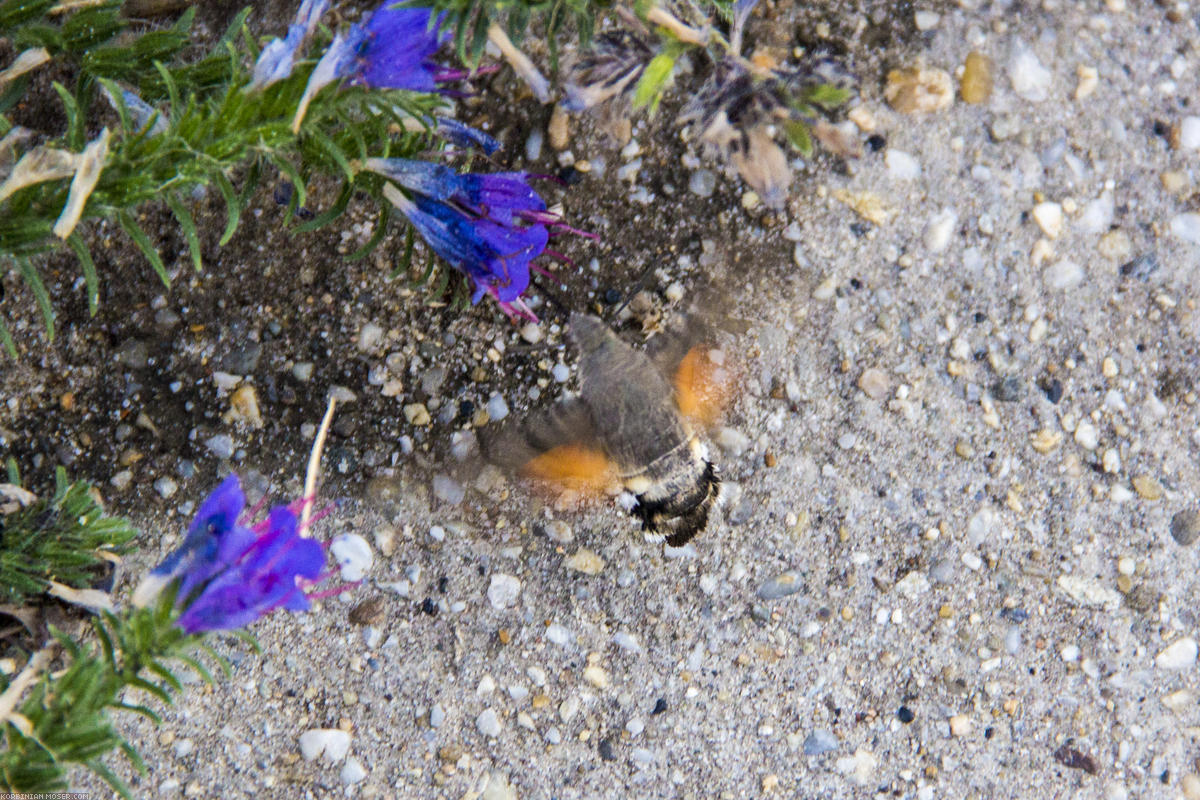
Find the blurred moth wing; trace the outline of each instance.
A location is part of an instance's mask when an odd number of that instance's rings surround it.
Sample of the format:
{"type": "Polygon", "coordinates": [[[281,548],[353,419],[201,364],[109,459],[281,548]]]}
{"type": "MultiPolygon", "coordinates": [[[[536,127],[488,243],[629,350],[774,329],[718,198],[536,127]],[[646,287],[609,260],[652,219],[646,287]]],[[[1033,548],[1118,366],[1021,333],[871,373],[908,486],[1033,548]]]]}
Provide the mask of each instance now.
{"type": "Polygon", "coordinates": [[[636,498],[630,512],[642,521],[645,532],[680,547],[706,526],[710,512],[719,500],[719,480],[699,431],[715,422],[732,392],[720,383],[724,372],[701,339],[706,327],[689,322],[654,339],[646,352],[631,347],[595,316],[572,314],[569,333],[579,352],[580,396],[504,430],[484,445],[489,460],[534,478],[568,488],[595,493],[620,486],[636,498]]]}

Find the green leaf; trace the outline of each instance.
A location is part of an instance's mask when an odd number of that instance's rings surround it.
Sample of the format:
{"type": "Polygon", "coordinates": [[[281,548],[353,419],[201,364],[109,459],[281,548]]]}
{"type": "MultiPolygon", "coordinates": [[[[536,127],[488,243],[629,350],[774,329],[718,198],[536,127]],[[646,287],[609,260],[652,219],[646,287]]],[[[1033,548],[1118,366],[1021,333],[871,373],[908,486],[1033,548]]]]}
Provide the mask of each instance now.
{"type": "Polygon", "coordinates": [[[810,157],[813,152],[813,143],[807,125],[803,122],[792,120],[782,122],[782,126],[789,141],[792,146],[806,157],[810,157]]]}
{"type": "Polygon", "coordinates": [[[158,275],[165,286],[170,287],[171,283],[170,277],[160,255],[148,236],[137,223],[128,211],[120,210],[117,215],[119,225],[133,241],[142,252],[158,275]]]}
{"type": "Polygon", "coordinates": [[[129,787],[105,765],[97,759],[93,759],[86,762],[86,766],[94,772],[100,777],[115,791],[127,800],[134,800],[133,795],[129,787]]]}
{"type": "Polygon", "coordinates": [[[18,270],[33,293],[37,304],[41,312],[47,331],[49,341],[53,342],[55,333],[54,322],[55,317],[48,293],[36,268],[28,258],[20,257],[16,259],[18,270]]]}
{"type": "Polygon", "coordinates": [[[219,245],[223,246],[229,242],[237,228],[239,223],[241,210],[236,192],[228,179],[223,172],[218,171],[213,174],[213,178],[225,201],[227,213],[227,221],[225,229],[219,241],[219,245]]]}
{"type": "Polygon", "coordinates": [[[98,309],[98,278],[93,260],[82,238],[77,230],[72,232],[66,241],[68,245],[74,252],[84,274],[89,316],[95,317],[98,309]]]}
{"type": "Polygon", "coordinates": [[[853,94],[850,89],[840,88],[830,84],[821,84],[808,89],[804,94],[805,102],[819,106],[826,110],[831,110],[844,104],[853,94]]]}
{"type": "Polygon", "coordinates": [[[676,64],[676,56],[670,53],[664,52],[655,56],[646,67],[636,86],[633,101],[634,108],[638,109],[649,106],[651,115],[655,112],[676,64]]]}
{"type": "Polygon", "coordinates": [[[176,192],[169,192],[166,196],[166,201],[184,233],[195,271],[199,272],[202,268],[201,249],[195,222],[190,212],[176,192]]]}
{"type": "MultiPolygon", "coordinates": [[[[161,77],[166,88],[169,100],[168,115],[168,121],[174,125],[183,109],[178,86],[170,71],[160,61],[155,60],[152,65],[161,77]]],[[[189,9],[194,13],[194,7],[189,9]]]]}
{"type": "Polygon", "coordinates": [[[0,320],[0,342],[11,359],[15,361],[19,359],[19,354],[16,348],[15,344],[7,327],[3,320],[0,320]]]}

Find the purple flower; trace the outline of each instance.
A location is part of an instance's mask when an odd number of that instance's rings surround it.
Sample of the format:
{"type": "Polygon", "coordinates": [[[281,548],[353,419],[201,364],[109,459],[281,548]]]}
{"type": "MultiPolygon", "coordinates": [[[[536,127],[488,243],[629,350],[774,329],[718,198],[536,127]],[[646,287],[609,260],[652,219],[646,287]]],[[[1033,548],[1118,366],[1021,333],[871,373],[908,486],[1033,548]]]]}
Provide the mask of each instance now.
{"type": "Polygon", "coordinates": [[[293,122],[293,131],[297,131],[312,98],[320,89],[337,80],[348,79],[352,84],[378,88],[402,89],[435,93],[439,81],[457,78],[465,74],[460,71],[444,70],[431,58],[451,33],[439,29],[445,15],[432,18],[432,9],[416,7],[390,8],[397,0],[386,0],[362,25],[354,24],[344,33],[338,33],[312,72],[293,122]]]}
{"type": "Polygon", "coordinates": [[[352,28],[349,45],[355,48],[356,56],[352,82],[375,88],[405,89],[414,91],[435,92],[441,69],[431,58],[451,33],[440,29],[444,14],[431,23],[432,9],[415,7],[391,8],[395,0],[387,0],[356,33],[352,28]]]}
{"type": "Polygon", "coordinates": [[[251,90],[261,89],[288,77],[291,73],[296,52],[312,33],[320,19],[328,8],[330,0],[303,0],[297,13],[295,21],[290,25],[285,38],[272,40],[262,51],[255,65],[251,82],[247,88],[251,90]]]}
{"type": "Polygon", "coordinates": [[[251,528],[237,522],[246,502],[235,474],[226,479],[203,503],[182,544],[148,575],[134,593],[134,605],[147,605],[168,582],[179,580],[175,604],[184,609],[177,623],[188,633],[242,627],[279,606],[293,610],[306,610],[310,604],[300,581],[315,582],[320,578],[325,559],[322,546],[314,540],[300,536],[296,515],[284,505],[273,509],[266,520],[251,528]]]}
{"type": "Polygon", "coordinates": [[[465,148],[477,147],[482,150],[485,154],[490,155],[500,148],[500,142],[491,136],[456,120],[444,117],[436,117],[437,132],[444,138],[455,145],[465,148]]]}
{"type": "Polygon", "coordinates": [[[575,232],[546,210],[546,204],[528,184],[530,177],[527,173],[461,174],[445,166],[412,160],[372,158],[364,162],[366,168],[384,175],[414,194],[410,199],[390,185],[384,188],[385,197],[403,212],[432,249],[445,261],[468,276],[475,286],[472,302],[477,302],[486,294],[492,295],[507,315],[537,319],[520,297],[528,287],[533,260],[545,251],[551,234],[560,230],[575,232]]]}

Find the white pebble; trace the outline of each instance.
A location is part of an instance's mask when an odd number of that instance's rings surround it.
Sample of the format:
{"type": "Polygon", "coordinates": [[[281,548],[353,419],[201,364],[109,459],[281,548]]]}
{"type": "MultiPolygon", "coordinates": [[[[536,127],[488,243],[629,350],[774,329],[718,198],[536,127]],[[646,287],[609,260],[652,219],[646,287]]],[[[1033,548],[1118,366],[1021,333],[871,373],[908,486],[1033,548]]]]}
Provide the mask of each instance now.
{"type": "Polygon", "coordinates": [[[486,409],[489,416],[492,421],[500,421],[507,417],[509,413],[509,408],[503,396],[496,393],[490,397],[486,404],[486,409]]]}
{"type": "Polygon", "coordinates": [[[1081,446],[1088,450],[1093,450],[1099,445],[1099,435],[1097,430],[1093,424],[1085,420],[1078,424],[1074,433],[1075,441],[1081,446]]]}
{"type": "Polygon", "coordinates": [[[983,561],[979,555],[970,551],[968,551],[963,553],[961,560],[967,567],[973,571],[977,571],[981,569],[983,565],[983,561]]]}
{"type": "Polygon", "coordinates": [[[1023,41],[1016,39],[1013,44],[1012,51],[1008,66],[1010,80],[1014,91],[1022,98],[1031,102],[1042,102],[1048,98],[1053,75],[1039,60],[1023,41]]]}
{"type": "Polygon", "coordinates": [[[373,351],[379,344],[382,340],[385,332],[381,326],[373,323],[366,323],[360,330],[357,343],[359,349],[365,352],[373,351]]]}
{"type": "Polygon", "coordinates": [[[1160,669],[1169,670],[1179,670],[1189,668],[1195,664],[1200,650],[1195,639],[1188,636],[1177,640],[1157,655],[1155,662],[1160,669]]]}
{"type": "Polygon", "coordinates": [[[510,608],[516,604],[522,585],[520,580],[513,576],[501,573],[494,573],[491,578],[487,594],[488,599],[493,608],[500,610],[510,608]]]}
{"type": "Polygon", "coordinates": [[[912,180],[918,178],[921,172],[921,166],[915,157],[905,151],[889,148],[884,159],[888,172],[889,177],[896,180],[912,180]]]}
{"type": "Polygon", "coordinates": [[[165,499],[174,495],[178,488],[178,485],[172,478],[164,476],[156,480],[153,485],[156,492],[165,499]]]}
{"type": "Polygon", "coordinates": [[[626,731],[634,738],[640,735],[644,729],[644,722],[639,718],[635,717],[630,719],[625,726],[626,731]]]}
{"type": "Polygon", "coordinates": [[[1180,124],[1178,141],[1180,149],[1187,150],[1195,150],[1200,149],[1200,116],[1190,116],[1183,119],[1180,124]]]}
{"type": "Polygon", "coordinates": [[[465,488],[457,481],[445,474],[439,473],[432,478],[432,489],[436,498],[450,505],[460,505],[465,497],[465,488]]]}
{"type": "Polygon", "coordinates": [[[1200,245],[1200,213],[1189,212],[1176,215],[1169,223],[1170,232],[1176,237],[1186,242],[1200,245]]]}
{"type": "MultiPolygon", "coordinates": [[[[1043,274],[1043,280],[1050,289],[1064,290],[1077,285],[1082,282],[1085,276],[1083,268],[1075,262],[1065,259],[1055,263],[1046,269],[1043,274]]],[[[1198,224],[1200,224],[1200,215],[1197,216],[1198,224]]]]}
{"type": "Polygon", "coordinates": [[[1079,660],[1081,649],[1076,645],[1071,644],[1063,647],[1060,652],[1061,657],[1064,662],[1074,662],[1079,660]]]}
{"type": "Polygon", "coordinates": [[[938,24],[940,20],[940,15],[935,12],[924,10],[920,10],[915,13],[915,24],[918,30],[923,31],[933,30],[938,24]]]}
{"type": "Polygon", "coordinates": [[[1044,234],[1051,239],[1057,238],[1062,232],[1064,225],[1063,207],[1057,202],[1043,202],[1036,205],[1032,211],[1032,217],[1044,234]]]}
{"type": "Polygon", "coordinates": [[[949,243],[957,221],[957,213],[952,209],[946,208],[932,217],[925,228],[924,237],[924,243],[929,252],[936,253],[945,250],[949,243]]]}
{"type": "Polygon", "coordinates": [[[535,128],[530,133],[525,143],[525,155],[527,160],[531,162],[537,161],[541,155],[544,139],[544,135],[540,128],[535,128]]]}
{"type": "Polygon", "coordinates": [[[620,631],[613,636],[613,642],[621,649],[631,653],[636,653],[641,652],[642,648],[636,636],[627,632],[620,631]]]}
{"type": "Polygon", "coordinates": [[[476,719],[476,726],[480,733],[486,736],[494,738],[500,735],[502,728],[501,723],[495,710],[489,707],[479,714],[476,719]]]}
{"type": "Polygon", "coordinates": [[[367,776],[368,772],[357,758],[351,757],[345,763],[340,773],[340,779],[344,785],[349,786],[360,782],[367,776]]]}
{"type": "Polygon", "coordinates": [[[369,544],[363,537],[357,534],[350,533],[336,536],[330,544],[330,551],[339,565],[340,573],[343,580],[352,583],[362,580],[373,564],[373,555],[369,544]]]}
{"type": "Polygon", "coordinates": [[[1099,197],[1089,202],[1084,208],[1078,220],[1079,229],[1086,233],[1103,233],[1108,231],[1114,218],[1114,201],[1111,192],[1105,192],[1099,197]]]}
{"type": "Polygon", "coordinates": [[[520,328],[520,335],[525,341],[535,345],[542,340],[544,335],[542,327],[538,323],[529,322],[520,328]]]}
{"type": "Polygon", "coordinates": [[[552,378],[558,383],[564,383],[568,380],[570,375],[569,369],[564,363],[558,362],[552,369],[552,378]]]}
{"type": "Polygon", "coordinates": [[[350,734],[339,729],[314,729],[304,732],[299,738],[299,745],[302,757],[308,761],[313,761],[323,754],[330,762],[335,763],[341,761],[348,753],[351,742],[350,734]]]}
{"type": "Polygon", "coordinates": [[[555,624],[546,627],[545,634],[546,638],[551,642],[561,646],[565,646],[572,643],[575,638],[574,634],[569,630],[563,626],[555,624]]]}

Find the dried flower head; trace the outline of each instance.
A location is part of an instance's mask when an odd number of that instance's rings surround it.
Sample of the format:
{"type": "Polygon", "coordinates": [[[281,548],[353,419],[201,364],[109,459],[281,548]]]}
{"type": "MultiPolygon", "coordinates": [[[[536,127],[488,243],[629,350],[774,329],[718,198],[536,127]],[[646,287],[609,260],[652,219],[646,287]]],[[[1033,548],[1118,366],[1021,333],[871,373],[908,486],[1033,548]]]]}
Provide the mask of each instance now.
{"type": "Polygon", "coordinates": [[[642,36],[627,30],[619,29],[597,35],[591,46],[569,70],[564,87],[565,97],[562,104],[567,110],[576,112],[594,107],[615,97],[631,93],[655,52],[642,36]]]}
{"type": "Polygon", "coordinates": [[[792,177],[786,155],[774,139],[781,129],[795,147],[806,152],[812,148],[807,131],[820,122],[818,115],[843,103],[849,91],[838,87],[847,78],[832,61],[821,59],[800,70],[754,70],[742,59],[726,59],[717,65],[709,79],[680,115],[679,123],[694,124],[700,141],[718,150],[738,171],[746,182],[772,207],[782,207],[792,177]]]}

